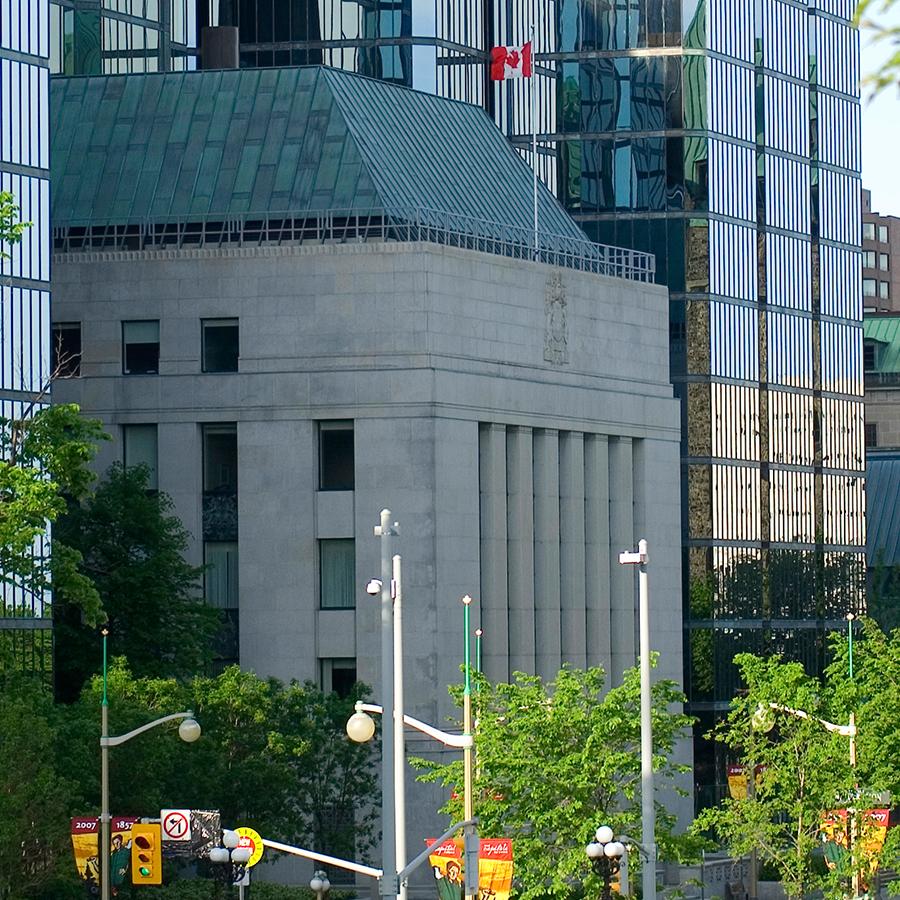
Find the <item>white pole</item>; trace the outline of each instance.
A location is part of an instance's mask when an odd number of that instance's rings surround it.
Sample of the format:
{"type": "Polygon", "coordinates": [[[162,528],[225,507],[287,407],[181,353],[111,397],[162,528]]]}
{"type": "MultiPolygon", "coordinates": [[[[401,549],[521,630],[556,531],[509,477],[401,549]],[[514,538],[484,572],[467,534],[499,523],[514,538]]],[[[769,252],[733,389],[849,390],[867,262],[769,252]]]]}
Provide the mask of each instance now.
{"type": "MultiPolygon", "coordinates": [[[[396,871],[401,872],[406,866],[405,781],[404,697],[403,675],[402,608],[401,565],[401,555],[394,555],[392,559],[392,593],[394,597],[393,626],[394,650],[394,766],[396,823],[396,871]]],[[[403,900],[407,898],[407,886],[402,880],[399,886],[399,897],[403,900]]]]}
{"type": "Polygon", "coordinates": [[[651,685],[649,609],[649,589],[647,569],[648,543],[642,539],[639,543],[640,564],[639,569],[639,639],[640,673],[641,749],[641,795],[642,817],[642,842],[648,854],[642,872],[643,900],[656,900],[656,868],[655,819],[652,754],[651,685]]]}
{"type": "Polygon", "coordinates": [[[393,611],[391,537],[398,532],[392,527],[390,510],[382,509],[380,517],[380,526],[375,526],[375,535],[381,538],[381,612],[382,704],[384,711],[384,726],[382,730],[382,873],[380,885],[380,896],[395,898],[398,891],[395,842],[396,838],[396,810],[393,711],[394,696],[393,611]]]}
{"type": "Polygon", "coordinates": [[[536,84],[537,76],[536,72],[535,45],[537,10],[537,0],[533,0],[532,9],[531,44],[532,73],[530,80],[532,135],[533,182],[534,247],[534,257],[536,261],[539,256],[539,232],[538,209],[538,167],[537,144],[537,121],[536,84]]]}

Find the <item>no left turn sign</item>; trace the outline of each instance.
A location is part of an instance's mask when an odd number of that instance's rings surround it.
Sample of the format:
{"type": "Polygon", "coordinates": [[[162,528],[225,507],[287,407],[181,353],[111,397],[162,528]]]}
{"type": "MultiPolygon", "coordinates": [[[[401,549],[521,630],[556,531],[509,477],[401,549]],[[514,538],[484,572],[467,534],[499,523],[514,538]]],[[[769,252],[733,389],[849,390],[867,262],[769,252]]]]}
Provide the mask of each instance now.
{"type": "Polygon", "coordinates": [[[162,840],[175,842],[191,841],[190,810],[184,809],[162,809],[160,816],[162,827],[162,840]]]}

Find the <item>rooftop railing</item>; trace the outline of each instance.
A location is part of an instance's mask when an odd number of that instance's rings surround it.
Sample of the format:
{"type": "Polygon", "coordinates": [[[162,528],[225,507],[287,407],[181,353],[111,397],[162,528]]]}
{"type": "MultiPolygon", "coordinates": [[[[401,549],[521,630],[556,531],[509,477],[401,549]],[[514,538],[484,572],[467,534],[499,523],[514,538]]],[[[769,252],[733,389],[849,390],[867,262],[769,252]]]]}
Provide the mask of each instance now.
{"type": "Polygon", "coordinates": [[[654,281],[655,257],[649,253],[595,243],[570,236],[539,231],[536,251],[533,229],[421,207],[359,210],[314,210],[298,213],[267,213],[263,219],[258,216],[233,217],[200,221],[189,216],[168,217],[163,221],[128,223],[71,222],[53,229],[54,247],[59,254],[98,251],[137,251],[191,248],[245,248],[299,244],[339,244],[375,241],[396,242],[424,242],[473,250],[516,259],[534,260],[559,267],[646,282],[654,281]]]}

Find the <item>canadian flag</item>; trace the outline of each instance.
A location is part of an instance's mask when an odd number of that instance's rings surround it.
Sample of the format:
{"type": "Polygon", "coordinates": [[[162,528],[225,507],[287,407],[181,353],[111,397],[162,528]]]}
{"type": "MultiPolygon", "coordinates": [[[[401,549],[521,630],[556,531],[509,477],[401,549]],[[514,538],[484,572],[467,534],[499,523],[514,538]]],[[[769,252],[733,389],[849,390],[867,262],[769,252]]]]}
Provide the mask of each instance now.
{"type": "Polygon", "coordinates": [[[492,80],[505,80],[511,78],[532,77],[532,45],[530,41],[521,46],[511,47],[499,46],[491,49],[491,66],[490,75],[492,80]]]}

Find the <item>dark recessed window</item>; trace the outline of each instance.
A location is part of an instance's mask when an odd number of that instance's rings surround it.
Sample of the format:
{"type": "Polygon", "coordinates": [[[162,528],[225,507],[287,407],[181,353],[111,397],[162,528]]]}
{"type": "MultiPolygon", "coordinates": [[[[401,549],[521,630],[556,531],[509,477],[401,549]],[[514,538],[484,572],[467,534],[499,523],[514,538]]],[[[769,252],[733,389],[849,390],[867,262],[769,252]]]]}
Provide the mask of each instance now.
{"type": "Polygon", "coordinates": [[[231,494],[236,493],[238,484],[237,451],[237,436],[235,424],[212,424],[203,426],[203,446],[204,450],[203,467],[204,492],[208,493],[231,494]]]}
{"type": "Polygon", "coordinates": [[[54,323],[52,330],[52,373],[54,377],[76,377],[80,375],[80,368],[82,348],[80,323],[54,323]]]}
{"type": "Polygon", "coordinates": [[[876,359],[877,347],[875,342],[871,341],[864,341],[863,351],[864,361],[864,371],[868,372],[876,370],[876,359]]]}
{"type": "Polygon", "coordinates": [[[877,447],[877,425],[874,423],[866,423],[864,427],[865,431],[865,447],[877,447]]]}
{"type": "Polygon", "coordinates": [[[202,333],[202,371],[211,373],[222,372],[238,372],[239,342],[238,319],[206,319],[201,321],[202,333]]]}
{"type": "Polygon", "coordinates": [[[336,693],[343,698],[348,697],[357,680],[357,666],[355,658],[323,658],[319,660],[320,666],[320,686],[324,693],[336,693]]]}
{"type": "Polygon", "coordinates": [[[122,323],[123,333],[123,373],[128,374],[158,374],[160,349],[159,340],[159,320],[145,320],[143,321],[126,321],[122,323]]]}
{"type": "Polygon", "coordinates": [[[319,454],[320,490],[354,490],[354,436],[353,423],[349,421],[319,422],[319,454]]]}

